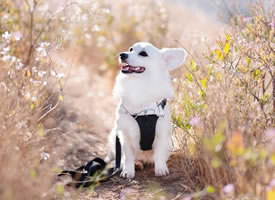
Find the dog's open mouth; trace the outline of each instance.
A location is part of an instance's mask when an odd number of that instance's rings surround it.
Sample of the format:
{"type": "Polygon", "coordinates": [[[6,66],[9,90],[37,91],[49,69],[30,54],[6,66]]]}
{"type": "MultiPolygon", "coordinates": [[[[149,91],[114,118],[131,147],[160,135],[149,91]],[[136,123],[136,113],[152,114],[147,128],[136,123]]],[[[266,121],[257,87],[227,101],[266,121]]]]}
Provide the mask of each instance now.
{"type": "Polygon", "coordinates": [[[124,73],[143,73],[145,71],[145,67],[137,66],[132,66],[125,63],[124,62],[121,66],[121,72],[124,73]]]}

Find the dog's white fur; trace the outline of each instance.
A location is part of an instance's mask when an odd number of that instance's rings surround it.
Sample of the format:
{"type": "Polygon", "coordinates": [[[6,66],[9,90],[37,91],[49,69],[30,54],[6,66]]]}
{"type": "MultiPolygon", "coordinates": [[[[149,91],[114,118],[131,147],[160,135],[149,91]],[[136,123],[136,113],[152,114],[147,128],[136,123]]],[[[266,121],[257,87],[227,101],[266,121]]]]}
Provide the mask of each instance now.
{"type": "MultiPolygon", "coordinates": [[[[161,102],[164,98],[173,98],[173,92],[170,78],[169,71],[174,69],[181,65],[184,61],[186,53],[183,48],[173,48],[159,49],[148,43],[141,42],[133,44],[131,52],[124,52],[128,54],[126,61],[130,66],[141,66],[145,67],[145,71],[142,73],[137,73],[125,74],[121,72],[117,75],[114,90],[114,96],[119,98],[122,105],[131,113],[137,113],[145,108],[155,102],[161,102]],[[138,54],[142,51],[145,51],[148,55],[146,58],[138,54]]],[[[121,177],[126,178],[135,178],[135,160],[141,161],[147,163],[155,163],[155,176],[161,176],[169,174],[166,162],[168,160],[171,149],[171,115],[168,105],[165,106],[164,113],[164,117],[159,117],[156,126],[156,132],[152,150],[148,151],[140,151],[140,132],[139,127],[135,119],[128,113],[120,111],[120,104],[117,109],[114,127],[109,136],[110,151],[105,161],[111,161],[115,159],[115,138],[117,134],[119,136],[122,148],[122,160],[121,164],[122,168],[121,177]]]]}

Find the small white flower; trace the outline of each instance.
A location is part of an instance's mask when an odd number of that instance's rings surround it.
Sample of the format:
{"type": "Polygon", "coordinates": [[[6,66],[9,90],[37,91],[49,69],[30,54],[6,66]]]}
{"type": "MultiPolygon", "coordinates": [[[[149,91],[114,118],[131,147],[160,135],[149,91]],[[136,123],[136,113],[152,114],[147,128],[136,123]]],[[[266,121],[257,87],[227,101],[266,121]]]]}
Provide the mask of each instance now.
{"type": "Polygon", "coordinates": [[[55,71],[51,70],[50,73],[51,75],[55,77],[57,75],[55,71]]]}
{"type": "Polygon", "coordinates": [[[33,73],[34,72],[38,72],[37,67],[35,66],[33,67],[32,68],[33,73]]]}
{"type": "Polygon", "coordinates": [[[11,35],[7,30],[3,35],[2,33],[2,37],[6,39],[7,40],[9,40],[11,36],[11,35]]]}
{"type": "Polygon", "coordinates": [[[45,71],[39,71],[38,74],[39,77],[42,77],[46,74],[48,73],[45,71]]]}
{"type": "Polygon", "coordinates": [[[4,16],[3,14],[3,19],[8,19],[9,17],[8,13],[7,15],[6,13],[4,16]]]}
{"type": "Polygon", "coordinates": [[[17,59],[15,56],[11,56],[11,62],[15,62],[17,59]]]}
{"type": "Polygon", "coordinates": [[[47,81],[43,81],[43,85],[42,83],[43,86],[47,86],[48,82],[47,84],[47,81]]]}
{"type": "Polygon", "coordinates": [[[41,52],[45,49],[44,48],[40,46],[41,47],[36,48],[36,51],[41,52]]]}
{"type": "Polygon", "coordinates": [[[4,55],[2,58],[3,61],[9,61],[11,58],[11,56],[9,55],[4,55]]]}
{"type": "Polygon", "coordinates": [[[50,154],[46,152],[42,152],[40,155],[41,159],[44,160],[48,160],[50,158],[50,154]]]}
{"type": "Polygon", "coordinates": [[[16,124],[16,128],[19,129],[23,128],[21,127],[26,128],[27,126],[26,121],[20,121],[22,122],[17,122],[16,124]]]}
{"type": "Polygon", "coordinates": [[[24,136],[24,140],[25,142],[30,141],[28,140],[32,137],[32,133],[30,132],[26,132],[24,136]]]}
{"type": "Polygon", "coordinates": [[[25,95],[25,97],[30,98],[31,96],[30,92],[27,92],[25,95]]]}
{"type": "Polygon", "coordinates": [[[40,56],[42,57],[46,57],[48,55],[46,51],[43,51],[40,56]]]}
{"type": "Polygon", "coordinates": [[[6,46],[8,47],[4,47],[3,50],[3,51],[7,52],[10,51],[10,46],[6,46]]]}
{"type": "Polygon", "coordinates": [[[41,85],[42,83],[42,81],[38,81],[35,80],[32,82],[36,85],[41,85]]]}
{"type": "Polygon", "coordinates": [[[102,9],[102,13],[103,12],[107,14],[111,13],[110,12],[110,9],[105,8],[107,9],[102,9]]]}
{"type": "Polygon", "coordinates": [[[207,39],[207,37],[206,36],[202,36],[201,38],[201,42],[205,42],[207,39]]]}
{"type": "Polygon", "coordinates": [[[87,14],[83,14],[81,17],[81,18],[83,21],[87,21],[88,19],[88,18],[87,14]]]}
{"type": "Polygon", "coordinates": [[[96,32],[100,31],[100,27],[98,25],[94,25],[92,29],[92,31],[96,32]]]}
{"type": "Polygon", "coordinates": [[[16,70],[18,70],[22,69],[23,65],[24,66],[21,62],[16,65],[16,70]]]}
{"type": "Polygon", "coordinates": [[[86,33],[85,36],[87,39],[91,39],[91,35],[86,33]]]}
{"type": "Polygon", "coordinates": [[[39,77],[43,77],[44,75],[42,71],[39,71],[38,74],[39,77]]]}
{"type": "Polygon", "coordinates": [[[55,76],[58,78],[64,78],[65,76],[65,74],[63,73],[59,73],[55,76]]]}
{"type": "Polygon", "coordinates": [[[35,102],[37,99],[34,95],[32,98],[31,96],[31,101],[35,102]]]}
{"type": "Polygon", "coordinates": [[[50,45],[51,44],[47,42],[43,42],[39,44],[41,45],[39,46],[46,47],[50,45]]]}

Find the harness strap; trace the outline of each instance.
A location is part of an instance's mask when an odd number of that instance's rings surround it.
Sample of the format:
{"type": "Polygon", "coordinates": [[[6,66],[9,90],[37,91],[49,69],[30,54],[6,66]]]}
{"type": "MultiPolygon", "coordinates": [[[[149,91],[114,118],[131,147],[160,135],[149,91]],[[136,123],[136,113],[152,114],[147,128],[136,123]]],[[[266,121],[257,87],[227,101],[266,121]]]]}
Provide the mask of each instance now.
{"type": "Polygon", "coordinates": [[[119,110],[124,113],[137,116],[154,115],[160,116],[163,117],[164,115],[164,109],[167,103],[167,99],[163,99],[159,104],[159,102],[155,102],[150,105],[145,107],[140,110],[129,110],[122,104],[120,104],[119,110]]]}
{"type": "Polygon", "coordinates": [[[158,105],[159,107],[160,105],[162,109],[164,109],[167,103],[167,99],[163,99],[158,105]]]}

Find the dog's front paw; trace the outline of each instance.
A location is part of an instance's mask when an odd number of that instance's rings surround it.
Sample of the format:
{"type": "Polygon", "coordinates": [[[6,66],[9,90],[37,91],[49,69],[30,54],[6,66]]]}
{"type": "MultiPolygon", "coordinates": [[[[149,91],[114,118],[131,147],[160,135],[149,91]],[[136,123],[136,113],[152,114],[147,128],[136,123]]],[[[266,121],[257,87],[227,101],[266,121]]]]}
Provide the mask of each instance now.
{"type": "Polygon", "coordinates": [[[169,174],[169,171],[167,166],[165,162],[164,164],[161,164],[155,165],[155,176],[164,176],[169,174]]]}
{"type": "Polygon", "coordinates": [[[127,170],[125,169],[121,172],[120,177],[129,179],[133,179],[135,176],[135,171],[127,170]]]}

